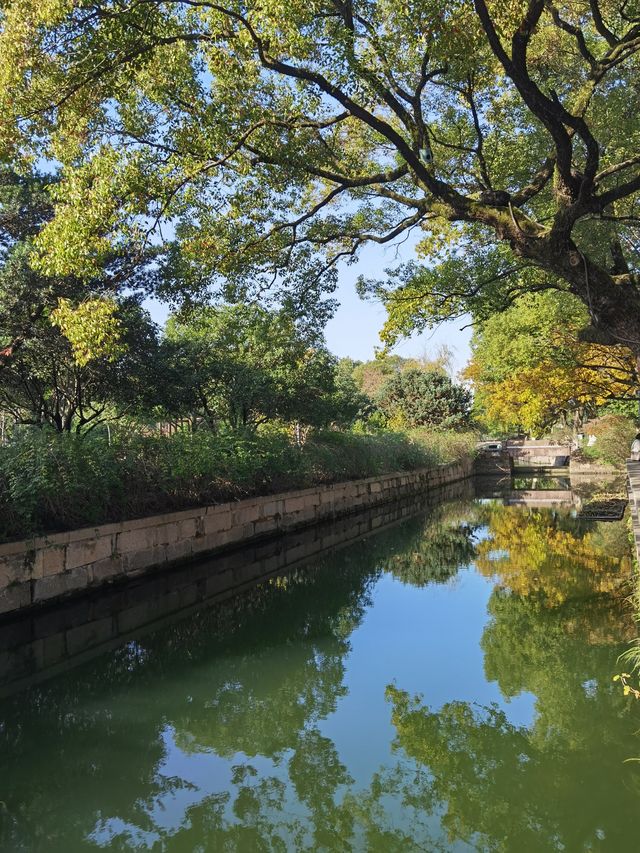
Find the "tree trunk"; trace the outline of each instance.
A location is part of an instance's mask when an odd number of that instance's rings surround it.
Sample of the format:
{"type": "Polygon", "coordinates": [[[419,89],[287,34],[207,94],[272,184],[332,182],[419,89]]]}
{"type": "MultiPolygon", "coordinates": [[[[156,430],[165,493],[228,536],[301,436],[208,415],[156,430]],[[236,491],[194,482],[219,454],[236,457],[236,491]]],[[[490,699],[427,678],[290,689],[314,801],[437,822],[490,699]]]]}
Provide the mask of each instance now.
{"type": "Polygon", "coordinates": [[[570,291],[586,305],[592,324],[581,333],[581,338],[587,341],[611,346],[616,345],[628,347],[635,355],[640,367],[640,280],[633,273],[614,274],[593,261],[579,249],[569,237],[551,233],[543,236],[539,230],[523,229],[514,221],[506,228],[504,221],[493,224],[499,237],[508,240],[515,254],[531,261],[554,277],[563,279],[568,283],[570,291]]]}

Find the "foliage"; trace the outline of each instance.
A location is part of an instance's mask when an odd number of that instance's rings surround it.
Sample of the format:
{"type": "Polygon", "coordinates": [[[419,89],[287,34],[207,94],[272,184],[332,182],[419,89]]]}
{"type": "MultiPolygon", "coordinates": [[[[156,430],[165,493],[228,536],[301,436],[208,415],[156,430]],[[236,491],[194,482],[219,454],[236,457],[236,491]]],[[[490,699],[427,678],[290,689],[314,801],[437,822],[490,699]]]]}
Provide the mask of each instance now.
{"type": "Polygon", "coordinates": [[[622,415],[630,419],[637,419],[639,414],[638,409],[638,399],[630,400],[612,400],[599,407],[598,412],[600,416],[611,414],[622,415]]]}
{"type": "Polygon", "coordinates": [[[181,431],[168,437],[113,429],[110,438],[98,430],[82,436],[55,433],[49,430],[18,428],[8,444],[0,448],[0,537],[16,538],[38,531],[70,528],[224,501],[400,471],[408,471],[462,458],[473,450],[474,437],[457,435],[434,443],[427,432],[410,437],[400,434],[369,435],[328,431],[314,432],[300,449],[291,439],[288,431],[281,428],[244,432],[181,431]]]}
{"type": "Polygon", "coordinates": [[[134,296],[138,298],[152,290],[156,275],[152,263],[154,253],[150,250],[132,256],[122,249],[110,253],[94,278],[84,281],[74,275],[51,276],[35,272],[32,267],[35,240],[55,214],[51,191],[59,182],[54,176],[31,171],[22,175],[4,166],[0,167],[0,369],[29,336],[35,323],[58,312],[58,318],[80,345],[78,349],[83,351],[86,364],[87,344],[105,342],[117,333],[112,300],[122,297],[129,299],[134,296]],[[91,330],[92,340],[88,338],[81,345],[81,337],[91,330]]]}
{"type": "Polygon", "coordinates": [[[341,358],[336,365],[334,380],[334,390],[329,401],[329,406],[333,421],[336,425],[344,427],[353,425],[357,421],[361,421],[369,417],[373,409],[373,404],[367,393],[362,391],[360,386],[356,379],[353,360],[346,358],[341,358]]]}
{"type": "Polygon", "coordinates": [[[604,463],[618,467],[623,468],[625,461],[630,457],[631,445],[637,432],[637,428],[633,421],[623,415],[610,414],[589,422],[585,427],[585,435],[594,436],[596,440],[592,445],[586,444],[583,448],[583,453],[588,456],[604,463]]]}
{"type": "Polygon", "coordinates": [[[32,323],[27,337],[0,369],[0,408],[11,416],[17,424],[45,425],[62,432],[84,432],[107,420],[116,421],[127,413],[134,414],[152,406],[158,389],[163,381],[156,330],[147,313],[131,299],[120,302],[110,315],[118,328],[119,343],[115,349],[110,345],[101,357],[78,356],[73,344],[50,321],[46,313],[32,323]]]}
{"type": "Polygon", "coordinates": [[[566,3],[477,1],[443,4],[438,0],[279,3],[274,0],[258,4],[151,0],[128,4],[105,0],[5,0],[2,6],[0,61],[0,144],[4,157],[20,161],[42,158],[61,166],[62,181],[55,189],[56,216],[38,237],[39,269],[49,275],[96,276],[111,249],[160,236],[167,220],[174,224],[175,242],[165,246],[166,287],[193,294],[213,287],[236,300],[275,286],[299,304],[327,316],[318,294],[335,286],[335,262],[354,257],[366,242],[387,243],[417,227],[423,232],[418,251],[425,261],[392,271],[388,281],[362,284],[390,309],[387,340],[470,310],[478,320],[507,307],[518,294],[550,288],[569,290],[588,307],[590,332],[605,344],[626,344],[640,353],[640,298],[637,243],[638,115],[633,103],[638,66],[637,22],[627,1],[566,3]]]}
{"type": "Polygon", "coordinates": [[[416,429],[407,432],[408,437],[413,441],[424,446],[439,462],[448,462],[475,455],[478,439],[477,432],[448,431],[440,430],[416,429]]]}
{"type": "Polygon", "coordinates": [[[7,169],[0,170],[0,406],[16,423],[47,424],[61,431],[86,430],[105,420],[116,420],[125,413],[191,421],[192,426],[205,421],[212,430],[224,425],[241,430],[278,417],[310,424],[349,424],[368,407],[349,375],[340,374],[313,321],[294,316],[293,309],[269,310],[250,303],[195,309],[171,318],[165,338],[160,343],[157,331],[139,304],[155,278],[150,263],[153,252],[132,259],[119,252],[105,257],[103,266],[89,283],[72,275],[58,276],[32,270],[33,243],[53,214],[51,193],[58,183],[54,178],[34,174],[24,178],[7,169]]]}
{"type": "Polygon", "coordinates": [[[184,318],[173,316],[167,323],[168,356],[175,369],[174,401],[167,400],[167,408],[177,414],[199,415],[213,430],[224,424],[233,429],[242,429],[277,419],[314,424],[325,424],[335,420],[347,422],[358,414],[344,384],[341,391],[336,390],[336,363],[315,331],[300,327],[287,311],[270,311],[255,304],[234,304],[193,310],[184,318]]]}
{"type": "Polygon", "coordinates": [[[59,299],[57,307],[49,314],[52,325],[57,326],[70,343],[76,364],[83,367],[94,359],[105,358],[110,361],[114,361],[126,351],[122,344],[123,331],[118,316],[118,306],[115,301],[103,299],[89,299],[75,306],[67,299],[59,299]]]}
{"type": "Polygon", "coordinates": [[[376,398],[376,404],[392,426],[403,428],[428,427],[448,430],[470,428],[471,393],[462,386],[454,384],[444,373],[411,369],[393,375],[381,387],[376,398]]]}
{"type": "Polygon", "coordinates": [[[450,373],[453,352],[444,344],[438,350],[432,358],[425,354],[422,358],[407,358],[386,352],[379,352],[374,359],[366,362],[353,362],[352,374],[354,379],[364,394],[371,398],[375,398],[384,383],[397,374],[412,370],[419,370],[427,372],[450,373]]]}
{"type": "Polygon", "coordinates": [[[151,389],[160,385],[154,371],[159,369],[156,329],[139,303],[152,276],[146,259],[138,257],[132,266],[125,256],[111,255],[97,279],[84,283],[75,277],[49,277],[32,271],[33,240],[54,212],[47,190],[53,179],[35,174],[24,178],[7,169],[0,169],[0,408],[18,423],[45,424],[62,431],[90,429],[100,422],[148,406],[151,389]]]}
{"type": "Polygon", "coordinates": [[[397,355],[385,354],[366,362],[354,363],[352,372],[354,379],[365,395],[374,398],[384,383],[393,375],[407,369],[417,369],[419,365],[417,359],[407,359],[397,355]]]}
{"type": "Polygon", "coordinates": [[[472,342],[472,359],[465,373],[474,385],[476,411],[492,431],[507,432],[521,429],[539,435],[560,419],[568,423],[572,417],[583,418],[585,412],[593,412],[606,401],[632,397],[638,382],[634,357],[626,347],[608,347],[579,340],[579,330],[588,322],[587,312],[577,299],[565,293],[546,292],[519,298],[511,308],[487,320],[476,330],[472,342]]]}

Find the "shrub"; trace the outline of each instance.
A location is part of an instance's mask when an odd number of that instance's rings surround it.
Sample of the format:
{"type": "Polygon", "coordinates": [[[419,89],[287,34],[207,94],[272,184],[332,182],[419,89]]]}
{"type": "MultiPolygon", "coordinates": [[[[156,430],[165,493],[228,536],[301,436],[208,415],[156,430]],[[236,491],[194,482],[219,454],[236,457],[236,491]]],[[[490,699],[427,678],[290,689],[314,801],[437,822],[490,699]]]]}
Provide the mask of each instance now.
{"type": "Polygon", "coordinates": [[[468,428],[470,423],[472,398],[470,392],[465,388],[452,382],[445,373],[412,369],[394,375],[385,382],[376,396],[376,403],[390,424],[396,424],[405,428],[428,427],[446,430],[468,428]]]}
{"type": "Polygon", "coordinates": [[[633,421],[623,415],[612,415],[604,416],[588,423],[585,428],[585,434],[595,436],[596,442],[592,445],[583,448],[584,454],[592,458],[607,464],[622,467],[630,454],[630,446],[637,431],[633,421]]]}

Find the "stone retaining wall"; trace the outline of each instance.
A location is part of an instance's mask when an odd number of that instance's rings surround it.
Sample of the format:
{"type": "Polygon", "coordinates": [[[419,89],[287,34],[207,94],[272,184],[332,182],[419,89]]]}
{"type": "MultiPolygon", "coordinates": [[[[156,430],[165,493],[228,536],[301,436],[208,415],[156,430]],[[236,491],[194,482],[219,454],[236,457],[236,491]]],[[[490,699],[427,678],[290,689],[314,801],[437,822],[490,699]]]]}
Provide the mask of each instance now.
{"type": "Polygon", "coordinates": [[[473,464],[473,473],[479,476],[511,476],[513,468],[513,460],[510,454],[505,451],[488,451],[480,449],[475,458],[473,464]]]}
{"type": "Polygon", "coordinates": [[[624,468],[614,466],[596,462],[586,461],[580,461],[572,457],[570,463],[570,473],[572,476],[576,474],[603,475],[617,474],[622,478],[624,475],[624,468]]]}
{"type": "Polygon", "coordinates": [[[640,564],[640,462],[628,461],[627,466],[629,501],[632,529],[638,563],[640,564]]]}
{"type": "Polygon", "coordinates": [[[120,579],[191,560],[204,555],[423,492],[471,476],[471,459],[461,462],[410,472],[405,472],[228,503],[77,530],[0,545],[0,615],[54,600],[120,579]]]}

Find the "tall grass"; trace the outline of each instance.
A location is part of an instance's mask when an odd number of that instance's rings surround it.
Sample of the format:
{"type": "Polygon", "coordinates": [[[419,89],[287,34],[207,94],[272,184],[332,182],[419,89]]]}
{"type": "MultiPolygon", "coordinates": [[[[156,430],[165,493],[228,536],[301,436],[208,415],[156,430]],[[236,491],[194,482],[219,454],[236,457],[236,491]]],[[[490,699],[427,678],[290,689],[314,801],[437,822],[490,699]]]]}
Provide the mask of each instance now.
{"type": "Polygon", "coordinates": [[[0,449],[0,539],[18,538],[40,532],[62,530],[269,493],[425,467],[460,458],[472,452],[476,436],[418,432],[410,435],[391,433],[373,434],[325,431],[314,433],[300,448],[282,431],[247,434],[215,435],[206,431],[163,436],[134,433],[115,435],[110,442],[105,435],[63,435],[41,430],[27,430],[16,435],[9,444],[0,449]]]}

